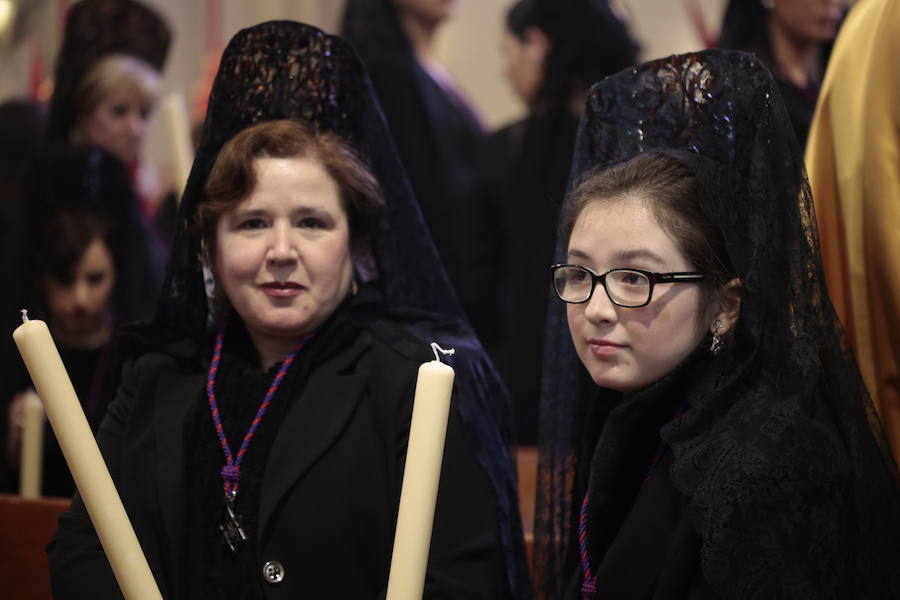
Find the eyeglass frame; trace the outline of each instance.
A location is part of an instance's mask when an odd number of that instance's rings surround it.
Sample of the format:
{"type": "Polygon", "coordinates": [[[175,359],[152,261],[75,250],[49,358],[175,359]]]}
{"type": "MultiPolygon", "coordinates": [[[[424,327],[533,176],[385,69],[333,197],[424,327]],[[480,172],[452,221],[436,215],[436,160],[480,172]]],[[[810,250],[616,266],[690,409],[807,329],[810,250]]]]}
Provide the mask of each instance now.
{"type": "Polygon", "coordinates": [[[560,300],[568,304],[582,304],[590,301],[598,282],[601,284],[607,296],[612,303],[623,308],[638,308],[646,306],[652,301],[654,288],[657,283],[689,283],[704,279],[705,275],[698,272],[675,272],[661,273],[635,268],[617,268],[611,269],[602,274],[597,273],[591,269],[581,265],[562,263],[550,267],[554,292],[560,300]],[[618,302],[611,296],[606,284],[606,278],[609,273],[625,271],[639,273],[647,277],[650,285],[647,299],[644,303],[637,305],[625,305],[618,302]],[[586,271],[592,278],[592,283],[590,291],[586,299],[576,302],[563,299],[560,295],[555,283],[555,274],[559,269],[566,267],[572,267],[586,271]]]}

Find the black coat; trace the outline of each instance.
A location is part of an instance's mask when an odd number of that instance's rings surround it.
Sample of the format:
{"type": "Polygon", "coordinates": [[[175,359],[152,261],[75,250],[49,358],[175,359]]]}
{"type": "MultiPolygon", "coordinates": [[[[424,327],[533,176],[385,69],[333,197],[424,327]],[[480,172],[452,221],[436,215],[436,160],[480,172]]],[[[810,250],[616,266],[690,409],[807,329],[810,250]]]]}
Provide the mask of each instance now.
{"type": "MultiPolygon", "coordinates": [[[[266,598],[374,598],[385,595],[418,362],[407,359],[366,330],[360,330],[349,344],[342,344],[311,371],[280,425],[267,461],[260,499],[256,543],[260,581],[266,598]],[[265,583],[261,573],[267,560],[282,563],[286,577],[279,583],[265,583]]],[[[197,363],[162,354],[149,354],[126,366],[119,393],[98,433],[97,439],[152,570],[165,598],[179,598],[191,573],[192,557],[185,554],[185,448],[183,432],[192,407],[204,397],[205,370],[197,363]]],[[[503,598],[504,566],[498,536],[496,501],[490,482],[469,449],[457,415],[452,409],[424,595],[445,598],[503,598]]],[[[55,598],[119,598],[118,588],[78,494],[71,511],[61,516],[59,529],[48,547],[55,598]]]]}

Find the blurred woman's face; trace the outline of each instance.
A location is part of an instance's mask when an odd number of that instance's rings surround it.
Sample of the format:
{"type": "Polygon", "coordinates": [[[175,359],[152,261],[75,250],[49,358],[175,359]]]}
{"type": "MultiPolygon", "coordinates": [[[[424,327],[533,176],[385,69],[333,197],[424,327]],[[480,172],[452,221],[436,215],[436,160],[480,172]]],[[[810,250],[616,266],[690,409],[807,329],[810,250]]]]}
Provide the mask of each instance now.
{"type": "Polygon", "coordinates": [[[129,86],[124,86],[115,90],[100,101],[92,111],[81,116],[78,126],[84,140],[105,150],[128,164],[138,158],[140,148],[147,134],[152,106],[145,101],[137,90],[129,86]]]}
{"type": "Polygon", "coordinates": [[[780,27],[790,36],[811,43],[827,43],[835,38],[842,14],[847,4],[846,0],[774,0],[774,6],[769,10],[770,20],[780,27]]]}
{"type": "MultiPolygon", "coordinates": [[[[703,322],[702,293],[698,285],[687,283],[662,283],[654,286],[649,304],[635,308],[626,308],[614,304],[598,281],[589,301],[579,304],[567,304],[567,317],[571,335],[578,355],[595,383],[599,386],[623,392],[637,391],[657,381],[688,357],[699,345],[711,324],[703,322]]],[[[600,275],[614,268],[633,268],[659,273],[695,271],[693,267],[681,252],[676,242],[658,223],[647,202],[633,198],[588,203],[576,220],[569,242],[567,262],[585,267],[600,275]]]]}
{"type": "Polygon", "coordinates": [[[542,39],[533,36],[544,36],[537,28],[528,28],[532,36],[526,35],[524,40],[504,29],[501,40],[501,53],[504,59],[504,73],[516,94],[525,104],[530,105],[534,102],[543,79],[543,72],[548,46],[542,45],[542,39]]]}
{"type": "Polygon", "coordinates": [[[72,279],[68,281],[61,281],[50,275],[44,277],[44,290],[53,327],[68,338],[93,334],[102,329],[107,322],[111,296],[115,283],[115,270],[112,256],[108,247],[102,238],[97,237],[89,244],[81,258],[75,266],[72,279]]]}
{"type": "Polygon", "coordinates": [[[232,306],[244,322],[254,342],[265,339],[291,343],[320,326],[335,310],[349,292],[353,274],[348,217],[341,203],[338,185],[319,162],[310,158],[260,158],[253,161],[258,184],[243,202],[219,219],[216,233],[215,274],[232,306]]]}

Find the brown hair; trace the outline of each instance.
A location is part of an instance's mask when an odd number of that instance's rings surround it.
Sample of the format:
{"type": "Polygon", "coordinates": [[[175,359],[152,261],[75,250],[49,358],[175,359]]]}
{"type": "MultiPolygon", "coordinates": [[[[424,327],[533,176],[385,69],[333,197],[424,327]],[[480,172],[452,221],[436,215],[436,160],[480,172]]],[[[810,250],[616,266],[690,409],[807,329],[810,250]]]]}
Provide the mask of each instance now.
{"type": "Polygon", "coordinates": [[[648,202],[657,222],[675,241],[680,250],[697,271],[706,275],[701,283],[704,311],[717,305],[718,294],[724,285],[736,277],[734,269],[731,265],[720,229],[704,214],[698,201],[698,188],[695,174],[673,156],[656,153],[644,153],[618,165],[588,172],[572,192],[563,214],[561,236],[568,241],[579,215],[592,202],[634,199],[648,202]]]}
{"type": "Polygon", "coordinates": [[[198,209],[195,226],[208,251],[215,249],[216,224],[221,216],[237,207],[255,189],[257,178],[254,161],[260,158],[310,158],[319,162],[337,185],[342,206],[347,215],[352,240],[357,241],[367,236],[374,215],[384,202],[377,180],[349,145],[334,133],[316,131],[301,122],[290,120],[276,120],[259,123],[243,130],[225,144],[218,155],[204,187],[204,197],[198,209]]]}

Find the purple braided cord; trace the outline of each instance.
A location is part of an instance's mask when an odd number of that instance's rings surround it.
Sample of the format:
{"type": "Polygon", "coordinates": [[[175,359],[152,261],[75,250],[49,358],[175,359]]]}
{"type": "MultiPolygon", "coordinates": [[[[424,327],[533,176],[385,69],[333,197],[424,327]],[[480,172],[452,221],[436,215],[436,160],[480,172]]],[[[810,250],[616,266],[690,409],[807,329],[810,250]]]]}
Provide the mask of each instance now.
{"type": "Polygon", "coordinates": [[[581,589],[583,600],[591,600],[595,597],[597,590],[597,578],[591,574],[590,564],[587,547],[587,520],[588,494],[586,493],[580,508],[578,530],[580,558],[583,574],[581,589]]]}
{"type": "Polygon", "coordinates": [[[223,479],[224,493],[227,498],[234,499],[238,491],[240,475],[240,465],[250,443],[258,428],[262,418],[270,404],[273,397],[300,349],[313,337],[313,333],[306,334],[294,347],[282,364],[267,392],[248,430],[237,453],[236,461],[233,456],[224,431],[214,389],[216,376],[218,371],[224,339],[225,321],[223,320],[215,341],[213,357],[209,369],[206,389],[212,418],[216,432],[225,456],[225,463],[220,472],[223,479]]]}

